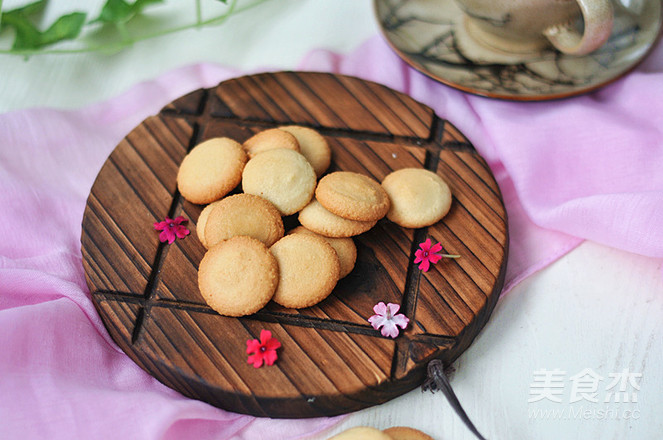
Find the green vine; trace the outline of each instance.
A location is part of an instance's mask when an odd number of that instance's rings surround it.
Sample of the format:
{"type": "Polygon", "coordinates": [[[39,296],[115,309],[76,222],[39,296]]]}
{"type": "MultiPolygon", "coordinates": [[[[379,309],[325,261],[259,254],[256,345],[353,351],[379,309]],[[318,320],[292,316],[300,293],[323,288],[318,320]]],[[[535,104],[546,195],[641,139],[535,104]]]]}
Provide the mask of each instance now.
{"type": "Polygon", "coordinates": [[[4,1],[0,0],[0,54],[18,55],[26,57],[44,54],[70,54],[94,52],[110,53],[119,51],[139,42],[195,28],[219,25],[235,14],[250,9],[268,0],[251,0],[238,7],[238,0],[212,0],[226,4],[225,12],[203,19],[203,0],[195,0],[195,22],[177,26],[167,26],[149,33],[132,32],[131,26],[140,15],[147,15],[145,9],[156,8],[156,4],[161,4],[164,0],[136,0],[132,3],[122,0],[106,0],[98,16],[88,20],[88,13],[81,11],[74,11],[60,16],[44,29],[40,29],[36,23],[47,6],[48,0],[38,0],[24,6],[6,11],[1,8],[4,1]],[[89,36],[104,31],[106,35],[103,42],[91,43],[89,36]],[[10,46],[5,42],[12,41],[10,46]]]}

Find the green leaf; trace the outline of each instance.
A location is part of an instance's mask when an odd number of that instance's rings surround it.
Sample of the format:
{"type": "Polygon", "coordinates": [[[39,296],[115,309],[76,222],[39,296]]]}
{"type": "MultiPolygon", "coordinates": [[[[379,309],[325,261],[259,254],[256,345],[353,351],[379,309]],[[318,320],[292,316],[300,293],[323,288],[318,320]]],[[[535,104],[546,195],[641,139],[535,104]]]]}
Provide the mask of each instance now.
{"type": "MultiPolygon", "coordinates": [[[[0,30],[4,25],[15,27],[11,24],[14,22],[19,22],[35,14],[40,12],[45,8],[47,0],[39,0],[33,3],[5,12],[0,11],[0,30]]],[[[0,0],[0,5],[3,3],[0,0]]]]}
{"type": "Polygon", "coordinates": [[[99,16],[91,22],[114,23],[127,21],[130,17],[131,11],[131,6],[123,0],[107,0],[101,11],[99,16]]]}
{"type": "Polygon", "coordinates": [[[20,14],[15,14],[5,13],[2,18],[2,25],[5,27],[12,27],[15,31],[15,38],[12,49],[31,49],[39,47],[40,35],[39,31],[27,18],[20,14]]]}
{"type": "Polygon", "coordinates": [[[30,16],[43,11],[47,3],[47,0],[39,0],[34,2],[18,8],[5,12],[4,11],[4,15],[22,15],[26,17],[30,16]]]}
{"type": "MultiPolygon", "coordinates": [[[[36,49],[56,43],[64,40],[76,38],[80,33],[85,22],[85,13],[79,12],[70,13],[59,18],[45,31],[41,31],[29,20],[28,16],[38,10],[21,8],[21,11],[15,10],[5,13],[2,17],[2,24],[14,28],[16,33],[12,49],[17,50],[36,49]]],[[[37,5],[34,3],[28,6],[37,5]]]]}
{"type": "Polygon", "coordinates": [[[140,10],[141,10],[146,6],[151,4],[162,3],[163,3],[163,0],[137,0],[135,3],[136,7],[140,10]]]}
{"type": "Polygon", "coordinates": [[[76,12],[64,15],[58,18],[46,31],[40,31],[32,21],[31,17],[43,11],[48,0],[39,0],[24,6],[8,11],[2,14],[0,25],[4,26],[11,27],[15,30],[15,38],[13,43],[12,50],[26,50],[36,49],[56,43],[64,40],[76,38],[80,33],[85,22],[85,13],[80,12],[76,12]]]}
{"type": "Polygon", "coordinates": [[[75,39],[80,33],[84,24],[85,24],[86,14],[81,12],[74,12],[60,17],[45,31],[41,35],[41,45],[43,46],[53,44],[64,40],[75,39]]]}
{"type": "Polygon", "coordinates": [[[163,0],[137,0],[131,4],[123,0],[107,0],[102,9],[99,16],[95,19],[91,23],[99,22],[107,24],[114,24],[125,23],[132,19],[135,15],[139,13],[148,5],[163,2],[163,0]]]}

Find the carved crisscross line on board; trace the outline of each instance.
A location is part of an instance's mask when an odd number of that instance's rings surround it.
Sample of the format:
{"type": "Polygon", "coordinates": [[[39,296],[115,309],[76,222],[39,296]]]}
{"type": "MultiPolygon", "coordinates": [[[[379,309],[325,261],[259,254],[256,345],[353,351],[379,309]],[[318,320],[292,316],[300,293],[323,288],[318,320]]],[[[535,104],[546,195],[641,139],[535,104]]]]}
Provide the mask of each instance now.
{"type": "MultiPolygon", "coordinates": [[[[92,293],[100,300],[125,302],[139,305],[139,309],[132,333],[132,343],[136,343],[142,333],[146,319],[149,319],[151,307],[159,307],[211,314],[218,313],[205,304],[176,299],[157,298],[156,293],[161,266],[166,257],[169,247],[166,243],[159,243],[144,292],[141,294],[101,290],[92,293]]],[[[424,167],[429,170],[436,171],[440,151],[444,149],[467,151],[474,151],[470,143],[459,141],[442,141],[446,122],[436,117],[434,120],[430,138],[425,140],[393,136],[377,133],[352,131],[352,138],[357,139],[398,143],[425,148],[427,152],[424,167]]],[[[384,337],[368,324],[362,325],[351,322],[300,315],[294,315],[263,310],[252,315],[249,319],[305,327],[313,327],[333,331],[353,333],[374,337],[384,337]]],[[[186,119],[194,128],[188,150],[199,144],[202,131],[200,127],[215,119],[231,120],[235,123],[268,128],[284,125],[261,121],[244,121],[240,119],[212,115],[210,107],[211,100],[209,89],[193,92],[202,96],[195,112],[181,112],[174,109],[163,109],[161,116],[186,119]]],[[[401,307],[406,316],[414,316],[417,300],[420,272],[410,259],[401,307]]],[[[447,346],[455,341],[453,336],[420,334],[405,338],[399,345],[407,345],[411,340],[424,342],[442,347],[447,346]]],[[[180,214],[182,207],[182,197],[176,189],[168,214],[172,219],[180,214]]],[[[427,228],[420,228],[415,231],[410,255],[414,254],[418,244],[426,239],[427,228]]],[[[345,137],[349,134],[340,129],[313,128],[327,136],[345,137]]]]}

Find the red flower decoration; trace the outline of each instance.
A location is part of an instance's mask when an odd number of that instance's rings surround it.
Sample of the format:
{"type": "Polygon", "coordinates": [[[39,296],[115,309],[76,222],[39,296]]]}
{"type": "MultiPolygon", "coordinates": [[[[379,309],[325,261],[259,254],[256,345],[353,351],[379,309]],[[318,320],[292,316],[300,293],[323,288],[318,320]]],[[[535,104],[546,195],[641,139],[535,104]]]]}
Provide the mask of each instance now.
{"type": "Polygon", "coordinates": [[[260,368],[264,364],[271,366],[277,359],[277,355],[276,350],[281,347],[281,343],[277,339],[273,338],[271,332],[263,329],[260,334],[260,340],[255,339],[251,340],[247,340],[247,348],[246,352],[250,355],[248,358],[248,363],[252,363],[255,368],[260,368]]]}
{"type": "Polygon", "coordinates": [[[415,252],[415,257],[414,264],[419,263],[419,269],[425,272],[429,271],[430,263],[436,264],[442,257],[451,258],[458,258],[460,255],[442,254],[437,254],[442,250],[442,246],[439,242],[433,246],[429,237],[427,240],[419,245],[420,249],[415,252]]]}
{"type": "Polygon", "coordinates": [[[180,216],[172,220],[167,216],[163,222],[154,222],[154,229],[161,232],[159,235],[159,239],[162,243],[168,241],[168,243],[172,244],[176,238],[183,238],[191,232],[184,226],[188,221],[184,216],[180,216]]]}

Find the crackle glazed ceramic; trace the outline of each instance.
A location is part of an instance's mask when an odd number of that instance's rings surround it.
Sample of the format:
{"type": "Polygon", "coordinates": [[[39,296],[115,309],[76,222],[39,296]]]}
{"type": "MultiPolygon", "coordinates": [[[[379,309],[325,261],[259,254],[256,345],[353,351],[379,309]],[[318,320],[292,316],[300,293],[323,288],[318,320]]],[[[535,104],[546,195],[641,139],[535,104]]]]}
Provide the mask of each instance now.
{"type": "Polygon", "coordinates": [[[613,21],[613,8],[610,0],[455,0],[465,14],[464,23],[467,33],[478,42],[491,48],[510,53],[528,53],[540,51],[551,44],[561,52],[573,55],[583,55],[591,52],[602,46],[611,34],[613,21]],[[584,25],[579,28],[575,25],[581,16],[584,25]]]}

